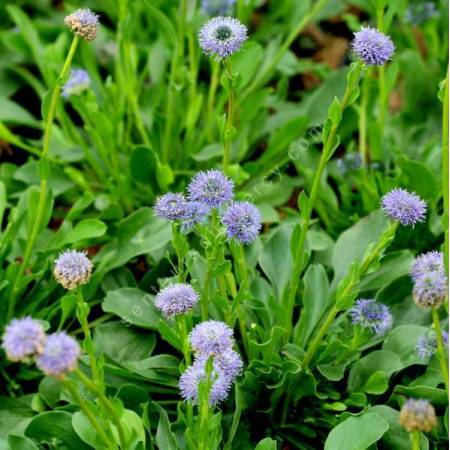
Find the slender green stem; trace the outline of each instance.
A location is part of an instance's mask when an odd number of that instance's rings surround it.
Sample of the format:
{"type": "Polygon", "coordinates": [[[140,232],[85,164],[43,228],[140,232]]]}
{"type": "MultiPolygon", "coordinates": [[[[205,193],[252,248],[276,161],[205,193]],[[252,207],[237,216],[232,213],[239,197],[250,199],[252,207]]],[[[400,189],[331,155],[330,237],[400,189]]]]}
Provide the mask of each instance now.
{"type": "Polygon", "coordinates": [[[336,316],[339,311],[334,305],[328,313],[318,332],[311,343],[305,356],[302,365],[305,370],[321,344],[326,333],[333,322],[336,316]]]}
{"type": "Polygon", "coordinates": [[[445,236],[444,253],[444,261],[447,274],[449,273],[448,261],[449,259],[449,83],[448,68],[447,73],[444,83],[443,108],[442,137],[442,182],[444,210],[443,215],[443,227],[445,236]]]}
{"type": "Polygon", "coordinates": [[[225,63],[225,72],[229,80],[228,93],[227,113],[226,118],[226,125],[224,133],[223,152],[223,170],[226,175],[228,172],[228,168],[230,161],[231,147],[233,132],[234,110],[234,95],[233,78],[231,64],[228,58],[225,63]]]}
{"type": "Polygon", "coordinates": [[[112,443],[99,423],[95,415],[79,394],[76,388],[72,385],[70,381],[65,381],[64,386],[69,392],[74,401],[78,404],[78,406],[83,413],[92,425],[98,434],[101,439],[105,444],[108,449],[116,449],[117,447],[113,442],[112,443]]]}
{"type": "Polygon", "coordinates": [[[202,321],[204,321],[208,319],[208,312],[209,296],[211,277],[210,271],[207,267],[207,271],[205,275],[204,285],[203,288],[200,301],[201,313],[202,321]]]}
{"type": "MultiPolygon", "coordinates": [[[[240,290],[243,294],[243,299],[247,299],[249,296],[249,279],[243,244],[231,242],[231,247],[232,253],[239,272],[240,290]]],[[[242,300],[236,305],[236,310],[242,341],[247,357],[249,356],[249,348],[245,315],[245,309],[242,300]]]]}
{"type": "Polygon", "coordinates": [[[341,302],[349,298],[357,289],[359,283],[363,275],[365,275],[375,261],[381,257],[385,249],[389,244],[395,235],[395,232],[398,226],[398,221],[390,223],[381,236],[377,244],[363,260],[360,265],[356,277],[350,279],[343,289],[338,293],[334,304],[327,314],[319,330],[309,345],[305,356],[302,363],[303,369],[306,369],[322,343],[324,337],[339,311],[345,308],[341,307],[341,302]]]}
{"type": "Polygon", "coordinates": [[[52,126],[54,121],[57,105],[61,90],[62,83],[67,75],[79,41],[79,36],[75,35],[73,39],[69,50],[60,73],[51,93],[49,106],[45,123],[42,154],[40,163],[42,170],[40,170],[41,182],[39,196],[35,215],[29,237],[26,243],[23,259],[11,285],[7,319],[10,320],[14,313],[18,293],[20,289],[18,282],[22,277],[29,263],[45,212],[45,205],[47,200],[48,158],[52,126]]]}
{"type": "Polygon", "coordinates": [[[367,146],[367,114],[368,102],[370,86],[370,78],[371,72],[369,67],[366,71],[362,87],[361,100],[361,104],[359,110],[359,149],[361,160],[364,165],[368,162],[369,158],[367,146]]]}
{"type": "Polygon", "coordinates": [[[199,441],[198,450],[209,450],[208,441],[209,443],[209,434],[208,429],[210,413],[209,397],[212,384],[213,361],[210,356],[206,364],[205,371],[206,377],[205,382],[206,386],[206,395],[201,395],[199,407],[200,422],[199,425],[199,441]]]}
{"type": "Polygon", "coordinates": [[[78,369],[77,368],[74,372],[86,387],[88,389],[93,393],[97,395],[100,403],[105,409],[109,414],[118,431],[120,443],[121,450],[127,449],[127,442],[121,420],[116,410],[109,400],[105,395],[83,372],[78,369]]]}
{"type": "Polygon", "coordinates": [[[442,330],[440,325],[439,316],[437,309],[433,308],[432,311],[432,315],[437,341],[437,351],[436,355],[438,359],[442,376],[446,387],[447,395],[449,394],[449,371],[446,358],[443,341],[442,330]]]}
{"type": "Polygon", "coordinates": [[[84,300],[81,286],[78,286],[76,290],[77,290],[77,317],[79,321],[85,337],[84,341],[85,349],[89,357],[90,365],[92,373],[93,380],[97,383],[101,383],[94,349],[90,330],[88,320],[89,310],[89,306],[84,300]]]}
{"type": "MultiPolygon", "coordinates": [[[[339,125],[338,123],[332,126],[325,141],[317,170],[316,169],[309,199],[309,205],[308,210],[303,216],[302,226],[299,239],[298,244],[295,250],[294,264],[290,287],[287,294],[285,327],[289,338],[292,332],[293,323],[292,319],[296,295],[300,281],[304,260],[304,247],[313,209],[314,209],[319,190],[321,179],[327,163],[332,155],[336,137],[337,131],[339,125]]],[[[343,99],[340,104],[341,114],[347,106],[353,87],[347,84],[343,99]]]]}
{"type": "Polygon", "coordinates": [[[191,364],[191,357],[189,345],[187,326],[187,319],[185,313],[180,315],[176,316],[176,320],[180,334],[181,339],[183,348],[183,354],[185,361],[187,367],[191,364]]]}
{"type": "Polygon", "coordinates": [[[209,86],[208,94],[207,107],[207,116],[206,127],[208,131],[208,137],[211,142],[213,139],[213,133],[215,121],[214,116],[214,109],[216,97],[217,90],[219,83],[219,78],[220,66],[219,62],[214,59],[210,59],[211,69],[211,78],[209,86]]]}
{"type": "Polygon", "coordinates": [[[411,446],[411,450],[420,450],[420,432],[418,431],[414,431],[410,433],[411,446]]]}

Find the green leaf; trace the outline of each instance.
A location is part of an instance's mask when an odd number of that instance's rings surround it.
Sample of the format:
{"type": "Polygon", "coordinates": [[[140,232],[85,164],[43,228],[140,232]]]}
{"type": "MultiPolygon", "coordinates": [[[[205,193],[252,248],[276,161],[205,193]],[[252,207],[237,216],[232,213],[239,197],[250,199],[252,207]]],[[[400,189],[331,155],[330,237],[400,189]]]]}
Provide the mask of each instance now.
{"type": "Polygon", "coordinates": [[[21,436],[13,435],[9,435],[8,438],[8,443],[10,447],[10,450],[39,450],[38,448],[32,441],[25,437],[21,436]]]}
{"type": "Polygon", "coordinates": [[[85,240],[97,238],[102,236],[106,233],[107,227],[102,221],[95,219],[85,219],[76,224],[74,228],[67,233],[64,238],[60,245],[65,246],[69,244],[74,244],[85,240]]]}
{"type": "Polygon", "coordinates": [[[428,399],[431,403],[435,405],[446,406],[448,403],[448,398],[444,389],[440,389],[427,386],[416,386],[412,387],[399,385],[395,387],[394,392],[404,395],[408,397],[423,399],[428,399]]]}
{"type": "Polygon", "coordinates": [[[392,374],[403,369],[403,365],[399,357],[394,353],[383,350],[379,350],[370,353],[356,362],[353,366],[350,371],[348,383],[348,392],[364,392],[367,388],[367,392],[371,392],[371,389],[377,389],[377,395],[385,391],[387,387],[387,383],[382,384],[381,376],[378,374],[371,381],[370,379],[374,373],[381,372],[385,375],[385,380],[388,380],[392,374]],[[384,386],[384,390],[379,390],[384,386]]]}
{"type": "MultiPolygon", "coordinates": [[[[411,445],[409,433],[399,424],[399,412],[391,407],[384,405],[378,405],[368,408],[367,413],[375,413],[389,423],[389,430],[381,437],[382,448],[400,450],[411,450],[411,445]]],[[[427,438],[421,433],[420,448],[422,450],[428,450],[429,447],[427,438]]]]}
{"type": "Polygon", "coordinates": [[[155,309],[153,296],[145,292],[135,288],[122,288],[113,291],[109,291],[103,302],[102,306],[104,311],[115,314],[121,318],[126,323],[149,329],[157,329],[161,316],[155,309]]]}
{"type": "Polygon", "coordinates": [[[400,359],[404,367],[407,367],[413,364],[425,364],[425,361],[417,356],[416,347],[417,339],[421,336],[425,335],[429,330],[427,327],[416,325],[403,325],[397,327],[390,332],[383,342],[383,350],[385,350],[396,354],[400,359]]]}
{"type": "Polygon", "coordinates": [[[80,412],[75,412],[72,417],[72,425],[74,430],[81,439],[87,444],[88,444],[94,448],[104,448],[105,444],[104,443],[97,432],[84,414],[80,412]]]}
{"type": "Polygon", "coordinates": [[[12,101],[5,98],[0,98],[0,121],[9,124],[26,125],[35,128],[40,128],[41,126],[40,122],[35,119],[28,111],[18,104],[12,101]]]}
{"type": "Polygon", "coordinates": [[[123,324],[119,322],[109,322],[95,327],[94,336],[94,344],[95,348],[98,352],[102,352],[118,363],[143,360],[151,355],[155,346],[156,341],[156,337],[146,332],[145,333],[133,328],[128,328],[123,324]]]}
{"type": "Polygon", "coordinates": [[[266,438],[262,440],[256,445],[256,446],[254,450],[277,450],[277,442],[274,440],[270,438],[266,438]]]}
{"type": "Polygon", "coordinates": [[[336,287],[337,283],[346,275],[352,262],[357,261],[361,261],[366,252],[368,245],[377,241],[386,227],[388,222],[382,211],[375,211],[362,219],[354,225],[342,233],[337,240],[333,249],[332,262],[334,273],[334,277],[332,287],[336,287]]]}
{"type": "Polygon", "coordinates": [[[386,432],[389,428],[388,423],[378,415],[373,413],[366,413],[357,417],[350,417],[335,427],[329,434],[325,443],[325,450],[365,450],[380,439],[386,432]]]}
{"type": "Polygon", "coordinates": [[[131,259],[139,255],[156,252],[166,246],[171,241],[171,227],[167,225],[167,221],[158,218],[154,216],[153,211],[149,208],[141,208],[130,215],[119,223],[117,232],[115,238],[109,243],[96,255],[99,262],[99,270],[107,271],[124,265],[131,259]]]}
{"type": "Polygon", "coordinates": [[[339,99],[336,97],[334,97],[333,101],[328,110],[328,117],[331,121],[332,125],[337,126],[340,122],[342,118],[341,105],[339,99]]]}
{"type": "Polygon", "coordinates": [[[149,184],[151,185],[153,189],[157,189],[157,182],[156,177],[158,162],[158,158],[155,152],[150,147],[144,146],[135,146],[132,151],[129,158],[129,167],[131,176],[134,181],[149,184]]]}
{"type": "Polygon", "coordinates": [[[72,427],[72,415],[66,412],[60,411],[50,411],[39,414],[32,419],[25,431],[25,435],[40,444],[47,442],[51,442],[56,439],[61,442],[66,450],[91,450],[91,447],[86,444],[77,436],[72,427]]]}
{"type": "Polygon", "coordinates": [[[281,299],[282,294],[289,282],[291,276],[292,266],[292,258],[290,250],[290,242],[293,229],[292,224],[285,224],[275,229],[265,244],[258,261],[262,269],[269,279],[274,287],[277,298],[281,299]]]}
{"type": "Polygon", "coordinates": [[[261,45],[254,41],[248,41],[244,46],[241,51],[236,53],[230,58],[233,72],[239,73],[241,77],[241,80],[239,88],[241,89],[251,82],[257,72],[263,57],[263,49],[261,45]]]}
{"type": "Polygon", "coordinates": [[[327,275],[322,265],[310,265],[304,276],[304,280],[305,288],[303,296],[303,306],[302,313],[294,331],[294,342],[301,347],[304,347],[313,331],[317,326],[324,313],[325,313],[329,304],[328,297],[328,291],[329,285],[327,275]]]}
{"type": "Polygon", "coordinates": [[[178,450],[179,448],[176,441],[175,436],[172,431],[170,423],[166,411],[155,402],[151,402],[152,406],[159,413],[160,419],[158,425],[155,439],[156,443],[160,449],[169,450],[178,450]]]}
{"type": "Polygon", "coordinates": [[[379,269],[370,273],[363,278],[359,286],[361,290],[375,290],[383,288],[387,286],[397,279],[409,274],[409,268],[414,260],[414,256],[410,250],[399,251],[390,253],[384,256],[381,260],[379,269]]]}

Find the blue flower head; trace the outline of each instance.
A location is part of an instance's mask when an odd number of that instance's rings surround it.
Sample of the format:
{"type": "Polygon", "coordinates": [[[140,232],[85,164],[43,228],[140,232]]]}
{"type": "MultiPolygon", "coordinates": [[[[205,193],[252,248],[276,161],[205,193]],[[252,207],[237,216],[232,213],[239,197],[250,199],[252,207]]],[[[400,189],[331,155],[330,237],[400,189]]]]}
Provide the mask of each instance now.
{"type": "Polygon", "coordinates": [[[62,96],[66,98],[72,95],[79,96],[83,92],[89,88],[91,81],[88,72],[82,69],[72,69],[69,78],[62,88],[62,96]]]}
{"type": "Polygon", "coordinates": [[[425,220],[425,216],[427,208],[427,204],[415,193],[411,193],[403,189],[393,189],[382,197],[381,204],[387,216],[391,217],[392,219],[397,220],[404,226],[414,225],[425,220]]]}
{"type": "Polygon", "coordinates": [[[199,171],[192,179],[188,186],[188,194],[189,200],[203,203],[210,207],[219,207],[232,200],[233,196],[234,183],[222,172],[218,170],[199,171]]]}
{"type": "Polygon", "coordinates": [[[380,336],[384,334],[392,327],[393,319],[389,307],[383,304],[379,303],[372,299],[358,299],[349,311],[350,316],[353,324],[358,325],[371,331],[377,335],[380,336]]]}
{"type": "Polygon", "coordinates": [[[47,375],[56,377],[57,378],[64,378],[65,375],[75,369],[80,355],[80,348],[76,340],[69,336],[64,332],[59,332],[48,335],[43,351],[38,357],[36,362],[39,369],[47,375]]]}
{"type": "MultiPolygon", "coordinates": [[[[435,330],[430,330],[429,332],[419,338],[416,344],[416,351],[418,356],[423,359],[430,358],[436,353],[437,349],[437,339],[435,330]]],[[[442,333],[443,343],[445,347],[448,347],[449,340],[449,336],[447,332],[443,331],[442,333]]]]}
{"type": "Polygon", "coordinates": [[[21,319],[14,319],[6,326],[3,338],[2,347],[5,351],[7,358],[12,361],[26,361],[30,358],[35,356],[43,351],[46,339],[46,335],[42,326],[39,322],[30,317],[26,317],[21,319]]]}
{"type": "Polygon", "coordinates": [[[55,279],[66,289],[70,290],[87,283],[90,279],[92,271],[92,264],[85,252],[72,250],[68,250],[61,253],[55,261],[53,272],[55,279]]]}
{"type": "Polygon", "coordinates": [[[169,285],[157,294],[155,300],[155,305],[162,313],[166,317],[170,317],[188,312],[192,309],[199,299],[197,292],[189,284],[183,283],[179,283],[177,284],[169,285]]]}
{"type": "Polygon", "coordinates": [[[384,65],[392,56],[395,50],[395,46],[389,36],[387,36],[374,28],[368,27],[362,27],[360,31],[354,33],[354,38],[352,44],[352,49],[365,64],[369,66],[373,65],[380,66],[384,65]]]}
{"type": "Polygon", "coordinates": [[[248,202],[233,202],[222,216],[222,223],[225,225],[228,239],[235,239],[244,244],[248,244],[255,240],[261,229],[261,215],[259,209],[254,205],[248,202]]]}
{"type": "Polygon", "coordinates": [[[221,354],[232,347],[233,341],[233,330],[226,324],[224,322],[211,320],[200,323],[194,327],[189,336],[189,340],[192,348],[197,354],[208,356],[212,356],[221,354]]]}
{"type": "Polygon", "coordinates": [[[400,424],[409,432],[421,431],[422,432],[429,432],[436,426],[437,422],[435,411],[433,407],[428,400],[422,399],[408,399],[401,409],[399,417],[400,424]]]}
{"type": "Polygon", "coordinates": [[[90,9],[79,9],[67,16],[66,15],[64,22],[67,27],[75,34],[81,37],[87,41],[92,41],[96,36],[98,28],[99,20],[99,16],[91,11],[90,9]]]}
{"type": "Polygon", "coordinates": [[[187,202],[185,198],[182,194],[178,193],[167,193],[157,198],[154,207],[155,214],[160,217],[172,221],[184,218],[186,214],[187,210],[187,202]]]}
{"type": "Polygon", "coordinates": [[[448,278],[444,272],[435,271],[426,273],[416,278],[413,290],[413,298],[417,305],[423,307],[428,307],[439,308],[445,301],[448,295],[448,278]]]}
{"type": "Polygon", "coordinates": [[[435,251],[432,251],[419,255],[414,261],[410,268],[410,275],[413,281],[423,275],[427,273],[436,271],[439,272],[444,273],[444,257],[442,252],[435,251]]]}
{"type": "Polygon", "coordinates": [[[238,51],[247,39],[247,27],[236,18],[219,16],[211,19],[199,30],[199,40],[200,46],[205,54],[210,56],[214,56],[218,59],[226,58],[238,51]]]}

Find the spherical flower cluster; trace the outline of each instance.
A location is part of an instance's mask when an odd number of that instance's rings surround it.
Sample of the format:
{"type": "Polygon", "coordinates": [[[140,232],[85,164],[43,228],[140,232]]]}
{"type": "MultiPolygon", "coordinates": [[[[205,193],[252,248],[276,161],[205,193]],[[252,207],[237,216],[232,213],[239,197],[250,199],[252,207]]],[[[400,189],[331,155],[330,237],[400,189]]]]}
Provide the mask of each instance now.
{"type": "Polygon", "coordinates": [[[43,351],[38,357],[36,362],[39,369],[41,369],[46,375],[53,376],[57,378],[62,378],[69,372],[75,370],[80,353],[80,348],[76,340],[69,336],[64,332],[59,332],[48,335],[43,351]]]}
{"type": "MultiPolygon", "coordinates": [[[[180,393],[184,400],[189,400],[194,403],[198,403],[198,393],[200,382],[207,380],[207,374],[205,370],[205,365],[199,361],[195,361],[192,365],[187,368],[185,372],[181,376],[179,382],[180,393]]],[[[209,402],[211,406],[213,406],[223,401],[227,398],[232,385],[232,383],[225,377],[223,373],[213,370],[210,376],[210,381],[211,385],[209,393],[209,402]]]]}
{"type": "Polygon", "coordinates": [[[72,95],[78,96],[90,87],[91,81],[88,72],[82,69],[72,69],[68,80],[62,88],[62,96],[66,98],[72,95]]]}
{"type": "Polygon", "coordinates": [[[154,208],[156,215],[162,218],[169,220],[176,220],[184,218],[186,214],[187,208],[187,202],[185,198],[182,194],[176,193],[168,193],[161,196],[157,199],[155,203],[154,208]]]}
{"type": "Polygon", "coordinates": [[[415,280],[427,273],[436,271],[444,274],[444,257],[442,253],[437,251],[431,251],[420,255],[417,257],[413,263],[410,268],[410,275],[413,280],[415,280]]]}
{"type": "Polygon", "coordinates": [[[211,16],[222,15],[229,15],[234,5],[236,0],[202,0],[201,5],[202,11],[206,14],[211,16]]]}
{"type": "Polygon", "coordinates": [[[404,404],[400,412],[399,420],[401,425],[409,432],[419,431],[426,432],[430,432],[437,423],[434,407],[427,400],[419,399],[408,399],[404,404]]]}
{"type": "Polygon", "coordinates": [[[64,22],[67,27],[75,34],[83,38],[88,41],[92,41],[96,37],[98,26],[99,20],[99,16],[91,11],[90,9],[79,9],[67,16],[66,15],[64,22]]]}
{"type": "Polygon", "coordinates": [[[196,224],[206,222],[211,209],[208,205],[198,201],[188,201],[185,214],[181,223],[181,231],[185,233],[189,232],[196,224]]]}
{"type": "Polygon", "coordinates": [[[392,219],[397,220],[404,226],[414,225],[419,222],[424,222],[427,208],[426,204],[416,193],[411,193],[403,189],[393,189],[382,197],[381,204],[387,216],[391,217],[392,219]]]}
{"type": "MultiPolygon", "coordinates": [[[[437,337],[435,331],[431,330],[431,331],[424,335],[419,338],[416,344],[416,351],[418,356],[423,359],[432,357],[436,353],[437,349],[437,337]]],[[[443,343],[445,347],[448,347],[449,340],[449,336],[447,332],[443,331],[442,333],[443,343]]]]}
{"type": "Polygon", "coordinates": [[[353,307],[348,311],[352,319],[352,323],[368,329],[377,335],[380,336],[384,334],[392,327],[393,319],[389,307],[383,304],[379,303],[372,299],[358,299],[353,307]]]}
{"type": "Polygon", "coordinates": [[[234,238],[244,244],[248,244],[255,240],[259,233],[261,228],[261,214],[256,206],[248,202],[233,202],[222,217],[222,223],[225,225],[228,238],[230,239],[234,238]]]}
{"type": "Polygon", "coordinates": [[[70,290],[88,282],[91,276],[92,270],[92,264],[85,252],[72,250],[68,250],[61,253],[55,262],[53,273],[57,281],[65,288],[70,290]]]}
{"type": "Polygon", "coordinates": [[[37,321],[30,317],[26,317],[21,319],[14,319],[6,326],[3,338],[2,347],[5,351],[8,359],[12,361],[26,361],[30,358],[40,354],[43,350],[46,340],[46,336],[42,325],[37,321]]]}
{"type": "MultiPolygon", "coordinates": [[[[221,325],[222,331],[211,339],[215,341],[218,335],[222,335],[220,339],[220,345],[214,345],[214,349],[211,353],[209,344],[205,352],[197,352],[195,361],[182,375],[179,381],[179,385],[182,397],[195,403],[198,403],[198,391],[200,382],[203,380],[207,381],[207,365],[208,361],[212,356],[212,369],[210,375],[210,380],[211,385],[209,393],[209,401],[212,406],[221,402],[227,398],[231,388],[237,377],[242,373],[243,363],[240,355],[231,348],[232,340],[229,331],[233,332],[224,323],[216,322],[221,325]],[[223,333],[225,327],[227,327],[226,333],[223,333]],[[219,347],[222,351],[217,353],[219,347]],[[223,338],[223,334],[227,335],[223,338]]],[[[205,350],[203,345],[202,350],[205,350]]],[[[212,321],[204,323],[211,323],[212,321]]]]}
{"type": "Polygon", "coordinates": [[[199,30],[199,40],[200,46],[205,54],[210,56],[214,55],[219,59],[226,58],[238,51],[247,39],[247,27],[237,19],[230,17],[223,17],[219,16],[211,19],[199,30]]]}
{"type": "Polygon", "coordinates": [[[195,352],[201,355],[212,356],[219,355],[231,348],[233,341],[233,330],[228,325],[223,322],[213,320],[209,320],[198,324],[194,327],[189,336],[189,340],[192,348],[195,352]]]}
{"type": "Polygon", "coordinates": [[[354,33],[354,38],[352,44],[352,49],[365,64],[369,66],[373,65],[380,66],[384,65],[392,56],[395,50],[395,46],[389,36],[386,35],[374,28],[368,27],[362,27],[360,31],[354,33]]]}
{"type": "Polygon", "coordinates": [[[189,199],[192,201],[197,201],[205,204],[211,207],[219,207],[232,200],[233,196],[234,183],[222,172],[218,170],[199,171],[192,179],[188,187],[189,199]]]}
{"type": "Polygon", "coordinates": [[[166,317],[172,317],[172,316],[184,313],[192,309],[199,299],[197,292],[188,284],[182,283],[167,286],[156,295],[155,301],[155,305],[162,313],[166,317]]]}
{"type": "Polygon", "coordinates": [[[424,307],[428,307],[439,308],[445,301],[448,296],[448,279],[444,272],[433,271],[433,272],[426,273],[416,278],[413,290],[413,298],[417,305],[424,307]]]}

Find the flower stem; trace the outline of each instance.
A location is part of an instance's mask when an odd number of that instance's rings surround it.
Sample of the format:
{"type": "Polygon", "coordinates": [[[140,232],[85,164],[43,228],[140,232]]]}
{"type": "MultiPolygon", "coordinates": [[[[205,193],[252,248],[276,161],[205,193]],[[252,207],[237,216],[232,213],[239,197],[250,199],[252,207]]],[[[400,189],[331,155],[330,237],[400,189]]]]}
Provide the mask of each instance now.
{"type": "Polygon", "coordinates": [[[372,266],[375,261],[381,257],[384,251],[390,243],[395,235],[395,232],[398,226],[398,222],[391,222],[381,236],[378,242],[364,258],[360,265],[357,269],[354,274],[350,273],[348,280],[343,280],[344,284],[338,286],[334,304],[328,313],[319,330],[310,344],[302,363],[303,369],[306,369],[322,343],[325,335],[332,324],[337,314],[341,311],[348,308],[347,302],[353,303],[353,298],[356,298],[358,291],[358,285],[362,277],[372,266]]]}
{"type": "Polygon", "coordinates": [[[442,137],[442,182],[444,210],[442,219],[445,238],[444,251],[444,262],[447,276],[449,272],[448,262],[449,258],[449,83],[448,68],[447,73],[444,83],[443,108],[442,137]]]}
{"type": "Polygon", "coordinates": [[[208,429],[210,413],[209,399],[210,395],[210,391],[212,386],[212,382],[211,377],[213,370],[213,361],[211,357],[209,357],[206,363],[205,372],[205,389],[206,395],[200,395],[199,404],[199,413],[200,417],[199,426],[199,437],[198,450],[209,450],[208,442],[209,440],[209,434],[208,429]]]}
{"type": "Polygon", "coordinates": [[[76,368],[74,372],[77,375],[81,382],[85,385],[88,390],[97,395],[100,403],[105,409],[109,414],[118,431],[120,444],[120,448],[123,450],[127,449],[127,442],[121,420],[114,407],[105,395],[83,372],[76,368]]]}
{"type": "Polygon", "coordinates": [[[224,132],[223,143],[223,170],[226,175],[228,172],[228,168],[230,161],[231,146],[233,133],[234,109],[234,96],[233,77],[231,65],[229,58],[224,62],[225,66],[225,72],[228,78],[228,100],[227,105],[226,124],[224,132]]]}
{"type": "Polygon", "coordinates": [[[436,334],[437,342],[437,351],[436,355],[438,359],[442,376],[446,387],[447,395],[449,394],[449,372],[445,354],[443,341],[442,330],[440,324],[438,312],[436,308],[432,308],[432,314],[433,322],[436,334]]]}
{"type": "Polygon", "coordinates": [[[69,72],[70,66],[76,50],[80,37],[75,35],[73,39],[69,50],[60,73],[53,88],[47,113],[47,117],[44,117],[45,123],[43,145],[39,169],[41,180],[38,202],[36,208],[31,230],[26,245],[22,261],[11,285],[7,319],[10,320],[14,314],[15,307],[20,287],[18,283],[22,277],[29,263],[34,247],[44,216],[47,198],[48,180],[48,157],[52,126],[55,118],[57,103],[61,92],[62,84],[69,72]]]}
{"type": "MultiPolygon", "coordinates": [[[[287,336],[290,337],[292,333],[293,312],[294,308],[296,295],[304,262],[304,251],[305,243],[311,217],[318,195],[321,179],[325,168],[334,151],[339,123],[335,123],[330,129],[324,142],[323,148],[318,167],[315,173],[310,194],[309,201],[308,211],[303,214],[302,226],[298,243],[295,250],[294,263],[290,286],[287,294],[285,327],[287,331],[287,336]]],[[[351,95],[356,87],[348,81],[342,101],[340,103],[340,115],[348,105],[351,95]]],[[[359,72],[361,69],[361,63],[359,63],[355,70],[359,72]]]]}
{"type": "Polygon", "coordinates": [[[69,381],[65,381],[64,386],[69,392],[74,401],[77,403],[79,408],[89,421],[100,437],[105,444],[108,449],[116,449],[117,447],[114,443],[110,442],[110,440],[102,427],[99,423],[95,415],[81,397],[78,392],[76,388],[69,381]]]}
{"type": "Polygon", "coordinates": [[[87,353],[89,357],[90,365],[94,382],[100,384],[101,382],[97,365],[97,362],[93,345],[92,340],[91,334],[88,321],[89,310],[90,310],[89,306],[84,300],[81,286],[78,286],[77,289],[77,312],[76,310],[77,317],[83,331],[85,337],[84,342],[84,346],[87,353]]]}
{"type": "Polygon", "coordinates": [[[367,114],[368,102],[370,87],[370,77],[371,71],[369,67],[365,74],[364,80],[362,86],[361,100],[361,104],[359,110],[359,150],[362,164],[366,165],[369,159],[367,144],[367,114]]]}
{"type": "Polygon", "coordinates": [[[411,446],[411,450],[420,450],[420,432],[418,431],[414,431],[410,433],[411,446]]]}

